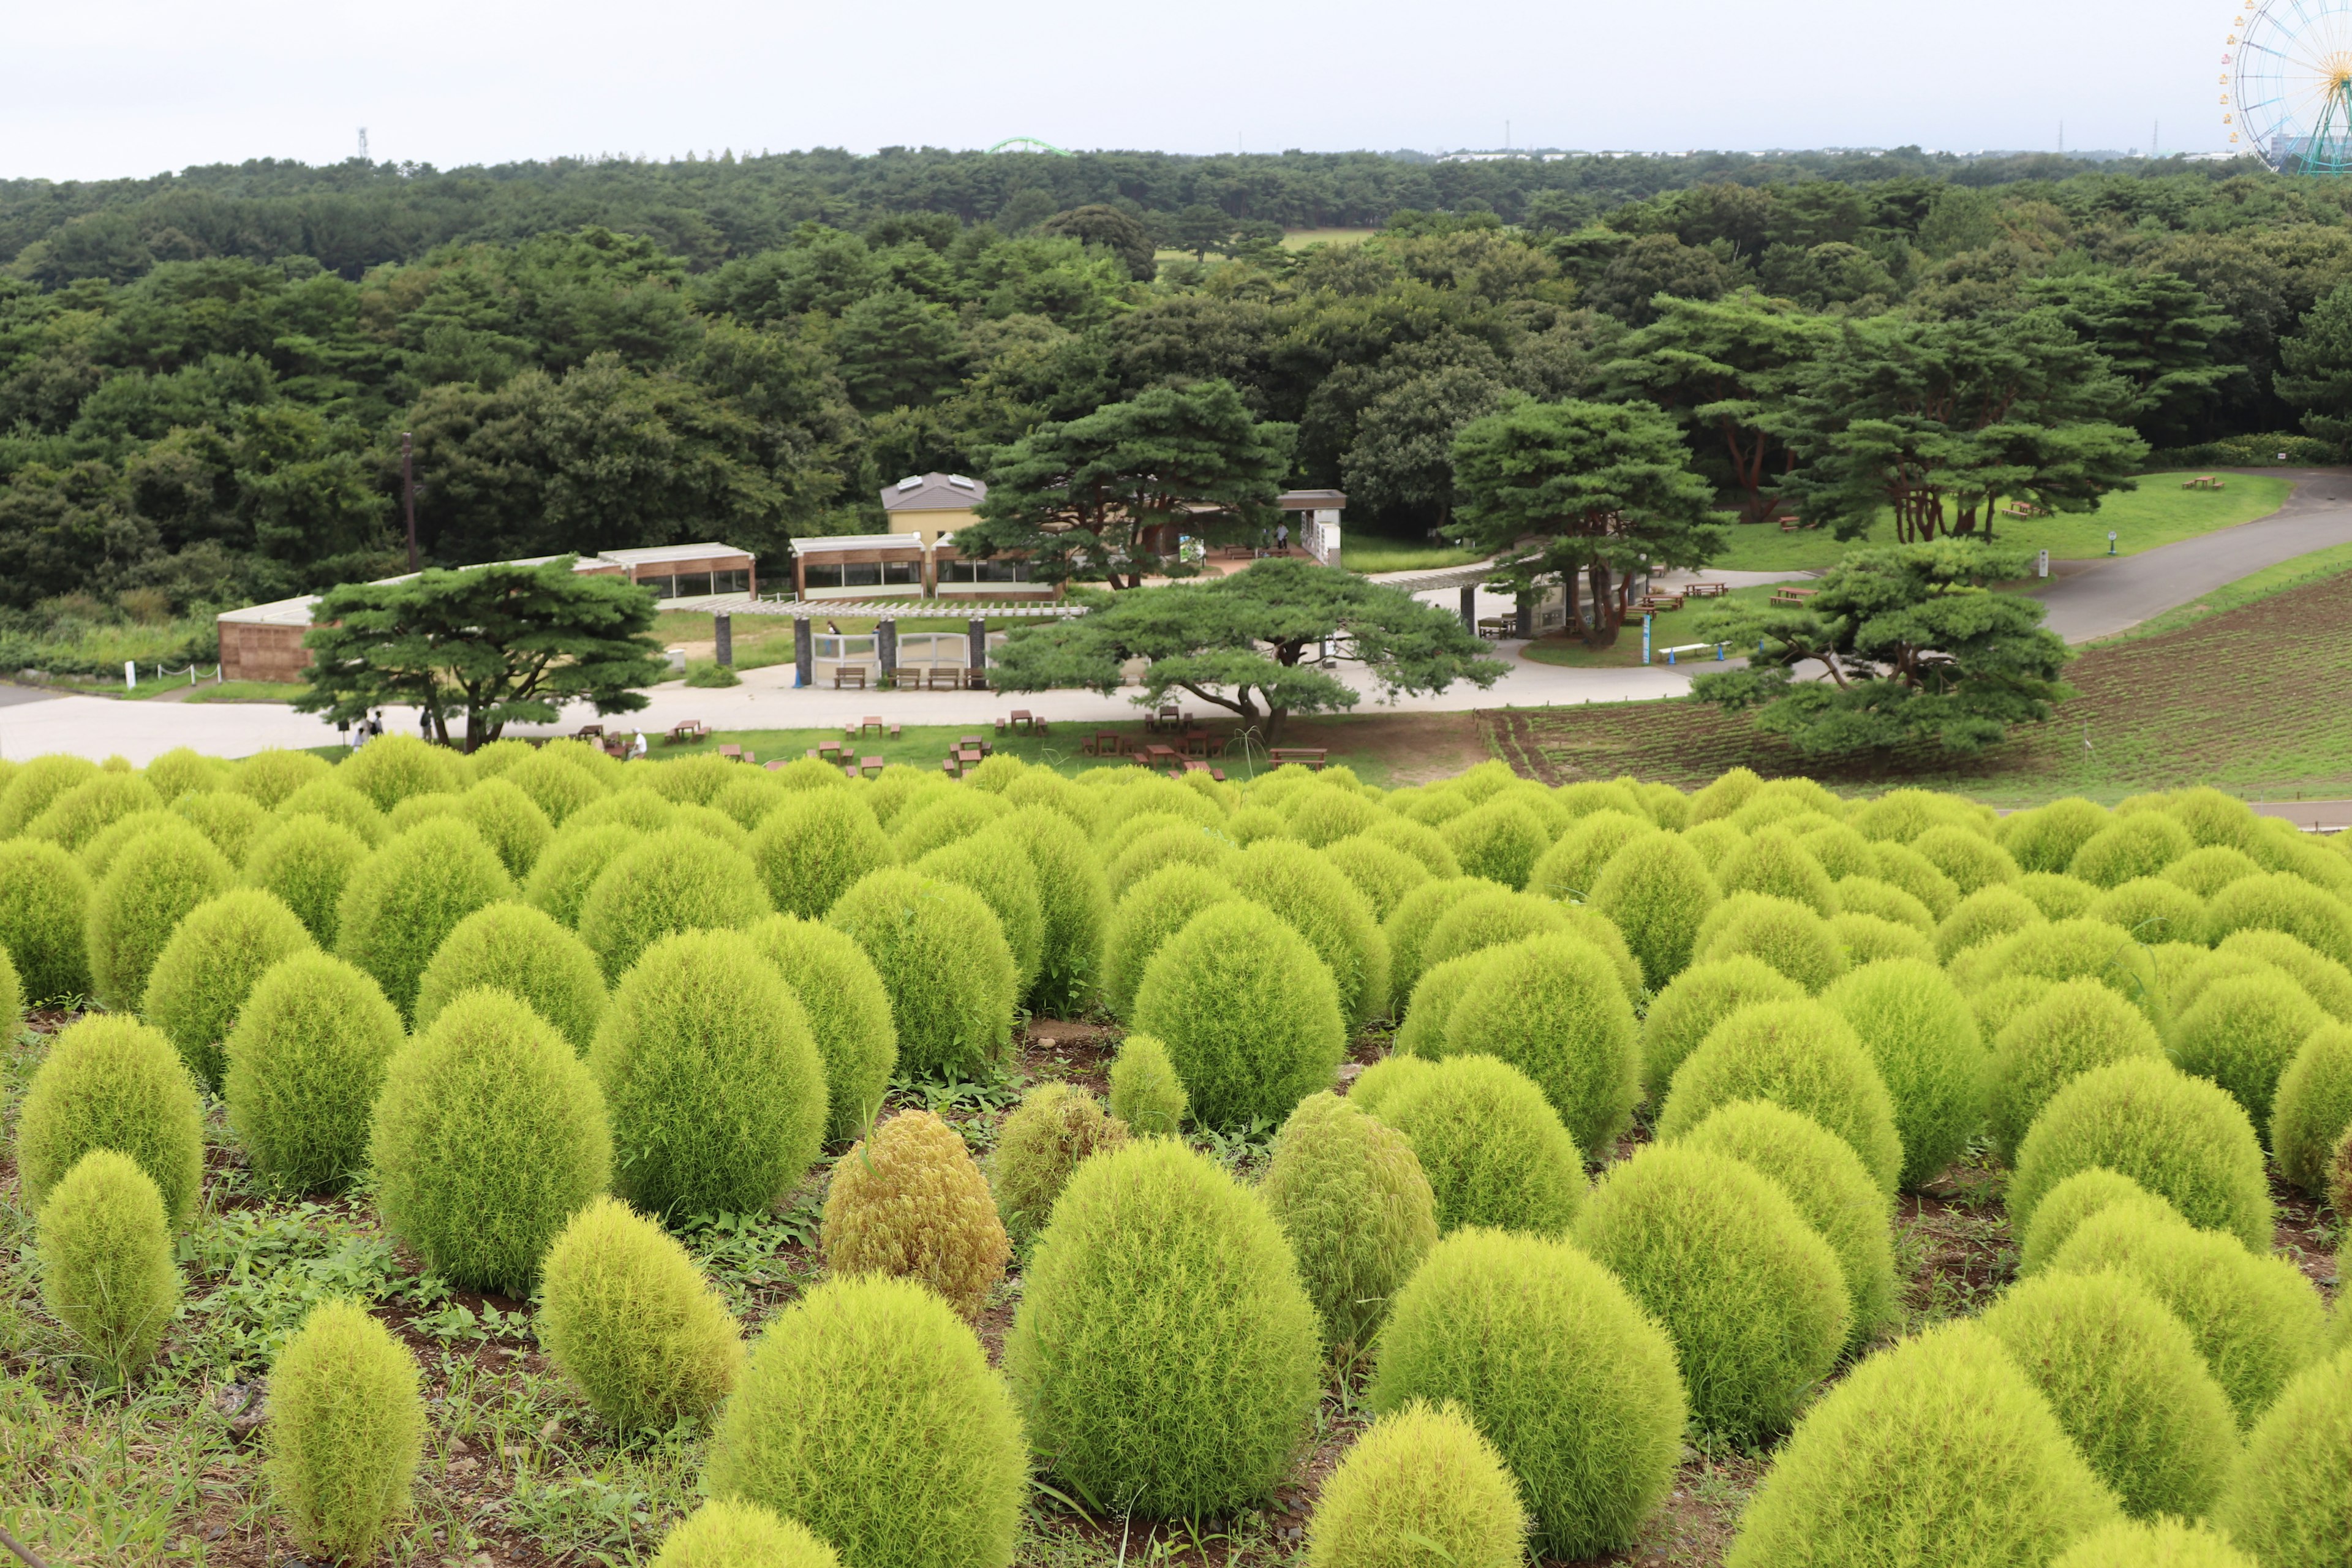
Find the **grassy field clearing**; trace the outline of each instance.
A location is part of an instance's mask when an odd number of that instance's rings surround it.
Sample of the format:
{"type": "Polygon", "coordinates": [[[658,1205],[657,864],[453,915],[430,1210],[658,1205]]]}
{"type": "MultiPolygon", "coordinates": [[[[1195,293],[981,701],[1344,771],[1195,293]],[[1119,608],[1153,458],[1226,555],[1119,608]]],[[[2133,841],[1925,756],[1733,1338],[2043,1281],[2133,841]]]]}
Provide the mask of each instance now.
{"type": "MultiPolygon", "coordinates": [[[[1521,657],[1537,663],[1576,668],[1630,668],[1643,666],[1640,617],[1629,618],[1616,643],[1603,649],[1588,649],[1580,639],[1570,635],[1549,636],[1527,644],[1521,657]]],[[[1653,619],[1654,664],[1663,666],[1666,659],[1663,648],[1698,642],[1697,619],[1707,608],[1733,604],[1764,605],[1779,589],[1773,584],[1759,584],[1731,590],[1717,600],[1687,599],[1682,610],[1659,613],[1653,619]]]]}

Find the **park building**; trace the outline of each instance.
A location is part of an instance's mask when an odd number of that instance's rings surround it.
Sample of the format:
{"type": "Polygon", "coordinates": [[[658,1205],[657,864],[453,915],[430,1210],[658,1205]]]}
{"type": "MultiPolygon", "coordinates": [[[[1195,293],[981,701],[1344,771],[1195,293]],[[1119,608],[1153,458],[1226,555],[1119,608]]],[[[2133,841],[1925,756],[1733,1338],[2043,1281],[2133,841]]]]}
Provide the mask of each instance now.
{"type": "Polygon", "coordinates": [[[987,498],[986,482],[961,475],[929,473],[904,479],[880,491],[880,500],[891,529],[884,533],[817,536],[793,540],[794,597],[803,603],[932,598],[1002,601],[1057,600],[1064,596],[1061,585],[1034,581],[1030,563],[1017,552],[999,552],[984,560],[966,560],[953,545],[957,532],[979,521],[978,506],[987,498]]]}

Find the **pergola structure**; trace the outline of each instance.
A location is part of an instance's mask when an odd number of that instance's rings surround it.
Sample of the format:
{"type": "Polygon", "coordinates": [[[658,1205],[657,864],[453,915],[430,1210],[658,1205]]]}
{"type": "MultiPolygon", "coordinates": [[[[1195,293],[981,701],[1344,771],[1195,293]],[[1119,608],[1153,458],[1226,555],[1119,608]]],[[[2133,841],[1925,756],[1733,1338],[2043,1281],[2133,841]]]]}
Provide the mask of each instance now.
{"type": "Polygon", "coordinates": [[[842,617],[875,619],[878,665],[886,672],[897,666],[898,618],[941,619],[951,603],[953,613],[968,616],[969,668],[981,669],[986,666],[986,630],[988,618],[1066,619],[1087,613],[1084,605],[1058,600],[1028,599],[982,603],[962,596],[950,602],[890,597],[866,600],[752,601],[714,614],[715,657],[718,664],[731,664],[731,615],[791,617],[794,622],[795,686],[807,688],[815,684],[815,656],[811,621],[842,617]]]}

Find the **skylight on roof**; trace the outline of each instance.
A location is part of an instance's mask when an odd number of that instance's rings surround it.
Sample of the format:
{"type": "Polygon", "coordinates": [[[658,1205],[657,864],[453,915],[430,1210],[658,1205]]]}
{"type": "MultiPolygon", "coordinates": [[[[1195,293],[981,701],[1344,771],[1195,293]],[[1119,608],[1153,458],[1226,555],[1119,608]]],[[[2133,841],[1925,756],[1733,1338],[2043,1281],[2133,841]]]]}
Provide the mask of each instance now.
{"type": "Polygon", "coordinates": [[[973,480],[966,477],[959,475],[949,475],[946,480],[950,486],[966,489],[972,489],[976,488],[973,480]]]}
{"type": "Polygon", "coordinates": [[[904,491],[919,488],[923,481],[921,476],[909,476],[898,482],[896,489],[904,491]]]}

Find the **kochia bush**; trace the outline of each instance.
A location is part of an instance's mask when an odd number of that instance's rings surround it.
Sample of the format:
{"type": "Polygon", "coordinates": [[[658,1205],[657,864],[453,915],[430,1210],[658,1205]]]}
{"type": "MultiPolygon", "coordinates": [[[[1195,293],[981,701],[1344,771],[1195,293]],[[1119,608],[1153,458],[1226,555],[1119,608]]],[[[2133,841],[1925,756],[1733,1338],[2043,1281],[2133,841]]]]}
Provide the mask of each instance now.
{"type": "Polygon", "coordinates": [[[522,893],[526,901],[550,914],[567,928],[577,929],[582,907],[594,883],[611,861],[643,837],[641,830],[621,822],[570,826],[557,834],[539,859],[522,893]]]}
{"type": "Polygon", "coordinates": [[[1491,1055],[1519,1068],[1541,1088],[1582,1150],[1597,1159],[1627,1126],[1641,1089],[1634,1015],[1600,952],[1574,936],[1554,934],[1492,950],[1475,986],[1453,1006],[1445,1025],[1445,1055],[1491,1055]]]}
{"type": "Polygon", "coordinates": [[[840,1558],[796,1521],[782,1519],[768,1507],[738,1500],[711,1500],[669,1531],[653,1562],[653,1568],[840,1568],[840,1558]]]}
{"type": "Polygon", "coordinates": [[[2106,808],[2081,797],[2066,797],[2033,810],[2013,814],[2000,824],[1998,839],[2023,873],[2063,872],[2084,844],[2111,824],[2114,815],[2106,808]]]}
{"type": "Polygon", "coordinates": [[[2014,1162],[2030,1127],[2056,1093],[2083,1073],[2117,1060],[2162,1058],[2161,1041],[2142,1013],[2094,979],[2077,979],[2059,984],[2012,1016],[1995,1037],[1989,1076],[1988,1116],[1996,1151],[2002,1159],[2014,1162]]]}
{"type": "Polygon", "coordinates": [[[1812,856],[1788,833],[1778,827],[1765,827],[1754,833],[1717,868],[1716,879],[1727,896],[1748,892],[1785,900],[1805,906],[1824,918],[1835,912],[1838,906],[1831,879],[1812,856]]]}
{"type": "Polygon", "coordinates": [[[423,1031],[450,1000],[469,990],[485,987],[507,993],[528,1004],[584,1057],[606,1005],[606,988],[595,958],[583,942],[543,910],[525,904],[501,902],[486,906],[463,919],[443,942],[421,974],[415,1008],[416,1027],[423,1031]]]}
{"type": "Polygon", "coordinates": [[[2102,894],[2085,911],[2086,918],[2106,921],[2130,931],[2146,942],[2202,940],[2203,900],[2168,879],[2142,878],[2120,885],[2102,894]]]}
{"type": "Polygon", "coordinates": [[[194,1215],[200,1195],[203,1169],[203,1117],[194,1083],[176,1051],[160,1032],[128,1016],[88,1014],[55,1036],[26,1091],[16,1119],[15,1155],[24,1204],[37,1213],[52,1190],[84,1155],[95,1149],[111,1149],[131,1157],[156,1184],[173,1225],[184,1224],[194,1215]]]}
{"type": "Polygon", "coordinates": [[[2196,847],[2187,830],[2159,813],[2145,812],[2120,817],[2084,842],[2064,868],[2072,875],[2102,889],[2110,889],[2141,877],[2155,876],[2196,847]]]}
{"type": "Polygon", "coordinates": [[[1030,861],[1016,842],[1002,837],[975,835],[931,850],[912,865],[917,873],[966,888],[979,895],[995,915],[1014,962],[1016,995],[1026,996],[1034,986],[1042,968],[1044,929],[1037,879],[1030,861]]]}
{"type": "Polygon", "coordinates": [[[1479,878],[1459,877],[1426,882],[1405,895],[1383,921],[1382,930],[1391,945],[1391,983],[1392,998],[1410,998],[1426,964],[1423,955],[1423,944],[1441,918],[1464,900],[1480,893],[1495,890],[1493,885],[1479,878]]]}
{"type": "Polygon", "coordinates": [[[92,987],[85,932],[92,888],[88,875],[70,855],[54,845],[21,840],[0,840],[0,946],[10,954],[27,1004],[87,994],[92,987]]]}
{"type": "Polygon", "coordinates": [[[653,833],[617,855],[596,879],[581,908],[579,933],[597,956],[608,979],[616,981],[646,949],[662,938],[690,930],[746,929],[773,912],[749,857],[685,826],[653,833]]]}
{"type": "Polygon", "coordinates": [[[2084,1220],[2112,1206],[2137,1203],[2178,1217],[2178,1211],[2130,1178],[2103,1167],[2090,1167],[2068,1176],[2049,1190],[2035,1205],[2020,1253],[2017,1271],[2021,1279],[2037,1274],[2066,1242],[2084,1220]]]}
{"type": "Polygon", "coordinates": [[[1376,922],[1384,921],[1405,894],[1433,879],[1423,863],[1404,851],[1360,834],[1331,845],[1323,851],[1325,861],[1347,878],[1363,898],[1376,922]]]}
{"type": "Polygon", "coordinates": [[[2276,973],[2221,979],[2206,987],[2194,1005],[2177,1020],[2171,1039],[2172,1058],[2184,1071],[2218,1082],[2243,1106],[2258,1130],[2267,1133],[2279,1080],[2310,1036],[2321,1026],[2326,1016],[2292,979],[2276,973]]]}
{"type": "Polygon", "coordinates": [[[1267,909],[1253,902],[1209,907],[1163,944],[1146,969],[1134,1008],[1135,1026],[1162,1042],[1188,1093],[1192,1115],[1209,1126],[1245,1125],[1253,1120],[1277,1121],[1307,1094],[1328,1086],[1345,1049],[1347,1036],[1336,984],[1308,942],[1267,909]]]}
{"type": "Polygon", "coordinates": [[[390,840],[347,880],[338,909],[337,953],[372,975],[404,1017],[412,1016],[422,972],[452,930],[477,909],[514,896],[514,884],[497,858],[470,826],[450,818],[431,819],[390,840]]]}
{"type": "Polygon", "coordinates": [[[1798,983],[1809,992],[1816,994],[1844,973],[1848,961],[1826,919],[1800,903],[1751,891],[1734,895],[1717,906],[1701,924],[1694,952],[1696,963],[1711,963],[1743,954],[1751,954],[1798,983]]]}
{"type": "Polygon", "coordinates": [[[1104,933],[1110,908],[1102,869],[1084,834],[1068,816],[1042,805],[1021,808],[982,831],[978,837],[1009,837],[1020,844],[1036,875],[1045,931],[1043,963],[1031,1002],[1041,1011],[1070,1016],[1088,1005],[1100,983],[1104,933]]]}
{"type": "Polygon", "coordinates": [[[779,914],[751,928],[748,934],[760,952],[797,993],[824,1068],[828,1109],[824,1134],[826,1142],[847,1142],[866,1133],[886,1095],[898,1056],[897,1035],[887,994],[866,952],[845,933],[813,921],[779,914]]]}
{"type": "Polygon", "coordinates": [[[400,802],[414,795],[455,791],[464,785],[464,763],[457,755],[404,733],[377,736],[335,768],[334,780],[367,797],[378,810],[388,813],[400,802]]]}
{"type": "Polygon", "coordinates": [[[1328,1090],[1302,1100],[1276,1137],[1260,1193],[1289,1241],[1323,1325],[1326,1344],[1342,1357],[1369,1344],[1390,1301],[1438,1237],[1433,1195],[1409,1142],[1396,1131],[1328,1090]]]}
{"type": "Polygon", "coordinates": [[[2273,1149],[2282,1177],[2315,1196],[2326,1194],[2331,1153],[2352,1125],[2352,1027],[2332,1023],[2313,1030],[2279,1082],[2269,1127],[2273,1149]]]}
{"type": "Polygon", "coordinates": [[[115,1011],[134,1010],[143,994],[151,970],[182,920],[195,907],[228,889],[234,879],[234,869],[210,841],[193,826],[161,826],[140,838],[140,853],[121,857],[99,884],[88,906],[85,937],[95,993],[100,1004],[115,1011]]]}
{"type": "Polygon", "coordinates": [[[716,1408],[736,1384],[744,1354],[737,1326],[721,1296],[703,1278],[679,1242],[617,1200],[604,1197],[583,1208],[556,1237],[544,1262],[541,1305],[534,1324],[542,1346],[558,1369],[575,1384],[604,1420],[619,1431],[665,1430],[681,1419],[699,1419],[716,1408]]]}
{"type": "Polygon", "coordinates": [[[1489,887],[1453,904],[1433,922],[1423,942],[1419,959],[1423,974],[1451,959],[1568,929],[1567,908],[1540,897],[1489,887]]]}
{"type": "Polygon", "coordinates": [[[1604,868],[1591,893],[1591,905],[1617,924],[1642,969],[1645,984],[1654,990],[1663,989],[1689,964],[1699,928],[1718,900],[1717,890],[1702,860],[1677,834],[1644,836],[1625,846],[1604,868]]]}
{"type": "Polygon", "coordinates": [[[2257,1563],[2209,1525],[2186,1523],[2177,1518],[2162,1518],[2150,1522],[2123,1521],[2086,1533],[2052,1563],[2052,1568],[2259,1568],[2257,1563]]]}
{"type": "Polygon", "coordinates": [[[257,979],[283,958],[315,949],[308,930],[276,896],[257,889],[234,889],[192,910],[174,931],[152,968],[140,1012],[169,1037],[201,1083],[218,1089],[226,1065],[222,1045],[257,979]]]}
{"type": "Polygon", "coordinates": [[[1581,1153],[1549,1101],[1525,1075],[1492,1058],[1466,1055],[1430,1065],[1395,1057],[1362,1077],[1349,1098],[1405,1135],[1433,1188],[1440,1232],[1481,1226],[1554,1236],[1564,1234],[1580,1211],[1587,1190],[1581,1153]]]}
{"type": "Polygon", "coordinates": [[[1936,929],[1935,939],[1937,960],[1948,963],[1959,952],[2043,922],[2047,917],[2033,900],[2011,886],[1998,884],[1987,887],[1963,900],[1936,929]]]}
{"type": "Polygon", "coordinates": [[[1853,1146],[1884,1192],[1892,1194],[1899,1181],[1904,1158],[1890,1097],[1883,1079],[1852,1028],[1836,1013],[1817,1002],[1762,1003],[1741,1009],[1717,1026],[1675,1073],[1656,1124],[1660,1140],[1675,1140],[1722,1105],[1750,1099],[1766,1100],[1809,1117],[1853,1146]]]}
{"type": "Polygon", "coordinates": [[[257,1174],[298,1192],[339,1188],[366,1169],[372,1112],[392,1058],[406,1041],[399,1016],[372,978],[344,961],[311,951],[282,960],[257,981],[226,1044],[225,1089],[229,1119],[257,1174]]]}
{"type": "Polygon", "coordinates": [[[1759,1002],[1801,1001],[1806,996],[1802,986],[1753,955],[1740,954],[1727,959],[1696,964],[1680,973],[1652,1003],[1643,1024],[1642,1070],[1645,1096],[1654,1106],[1662,1102],[1674,1073],[1716,1026],[1744,1006],[1759,1002]]]}
{"type": "Polygon", "coordinates": [[[1486,879],[1511,889],[1527,886],[1539,857],[1551,847],[1552,840],[1542,817],[1523,800],[1506,795],[1487,801],[1445,822],[1436,830],[1465,874],[1486,879]]]}
{"type": "Polygon", "coordinates": [[[901,868],[887,868],[868,875],[840,898],[826,916],[828,923],[853,938],[869,959],[890,1001],[900,1065],[912,1075],[977,1074],[999,1058],[1010,1039],[1017,982],[1014,961],[999,922],[986,903],[970,889],[901,868]]]}
{"type": "Polygon", "coordinates": [[[886,1121],[835,1164],[824,1211],[822,1242],[828,1267],[840,1275],[877,1273],[916,1279],[968,1318],[978,1318],[1004,1272],[1012,1247],[990,1189],[959,1131],[928,1110],[904,1110],[886,1121]]]}
{"type": "Polygon", "coordinates": [[[2265,1568],[2306,1563],[2315,1568],[2343,1568],[2352,1556],[2342,1521],[2352,1517],[2352,1346],[2305,1370],[2283,1390],[2275,1403],[2249,1433],[2227,1490],[2215,1511],[2216,1520],[2231,1537],[2265,1568]]]}
{"type": "Polygon", "coordinates": [[[1124,1146],[1129,1137],[1125,1123],[1106,1115],[1091,1091],[1079,1085],[1048,1081],[1030,1089],[1000,1128],[992,1163],[991,1185],[1006,1233],[1015,1247],[1025,1248],[1049,1220],[1055,1204],[1075,1168],[1097,1152],[1124,1146]]]}
{"type": "Polygon", "coordinates": [[[751,853],[772,903],[778,911],[808,919],[821,918],[842,893],[866,875],[892,860],[891,847],[867,803],[847,788],[798,791],[770,811],[751,835],[751,853]]]}
{"type": "Polygon", "coordinates": [[[291,910],[321,948],[331,948],[337,937],[337,912],[342,890],[352,873],[373,852],[366,841],[348,828],[324,816],[304,816],[278,821],[252,845],[240,874],[244,883],[273,894],[291,910]]]}
{"type": "Polygon", "coordinates": [[[1307,1430],[1320,1385],[1318,1321],[1289,1247],[1261,1198],[1210,1161],[1171,1140],[1153,1138],[1089,1161],[1074,1173],[1035,1251],[1003,1360],[1033,1443],[1083,1495],[1115,1499],[1150,1518],[1227,1511],[1264,1498],[1283,1477],[1307,1430]]]}
{"type": "Polygon", "coordinates": [[[1410,1401],[1380,1420],[1352,1444],[1322,1486],[1307,1531],[1307,1568],[1379,1568],[1407,1562],[1425,1545],[1451,1568],[1516,1568],[1525,1560],[1528,1528],[1519,1491],[1500,1454],[1454,1405],[1410,1401]]]}
{"type": "Polygon", "coordinates": [[[280,1349],[269,1371],[269,1419],[264,1429],[270,1489],[298,1542],[319,1556],[365,1562],[373,1556],[394,1524],[408,1517],[426,1425],[418,1369],[408,1349],[387,1329],[353,1301],[333,1298],[312,1309],[298,1332],[280,1349]]]}
{"type": "Polygon", "coordinates": [[[1388,945],[1368,903],[1346,878],[1301,844],[1288,840],[1268,840],[1250,847],[1233,859],[1227,872],[1236,891],[1268,909],[1299,932],[1328,968],[1338,989],[1342,1015],[1350,1024],[1360,1025],[1388,1011],[1391,978],[1388,945]]]}
{"type": "Polygon", "coordinates": [[[1892,959],[1862,965],[1825,991],[1822,1001],[1846,1020],[1870,1055],[1889,1091],[1904,1157],[1900,1185],[1912,1190],[1932,1180],[1962,1153],[1985,1121],[1987,1057],[1973,1014],[1949,979],[1930,963],[1916,959],[1892,959]]]}
{"type": "Polygon", "coordinates": [[[1242,897],[1223,874],[1192,864],[1168,865],[1141,879],[1118,900],[1108,923],[1104,946],[1102,985],[1104,1005],[1117,1017],[1129,1016],[1144,969],[1161,944],[1202,910],[1216,903],[1238,900],[1242,897]]]}
{"type": "Polygon", "coordinates": [[[180,1281],[173,1261],[170,1225],[156,1184],[131,1157],[110,1149],[95,1149],[81,1156],[50,1192],[37,1215],[37,1257],[43,1301],[111,1384],[124,1384],[152,1358],[180,1302],[180,1281]]]}
{"type": "Polygon", "coordinates": [[[1189,1096],[1163,1044],[1149,1035],[1132,1031],[1122,1039],[1108,1070],[1109,1115],[1126,1124],[1134,1136],[1177,1136],[1189,1112],[1189,1096]]]}
{"type": "Polygon", "coordinates": [[[2352,906],[2301,879],[2284,871],[2236,880],[2213,896],[2204,910],[2203,940],[2216,945],[2234,932],[2248,930],[2269,930],[2294,937],[2316,952],[2341,964],[2352,965],[2352,906]]]}

